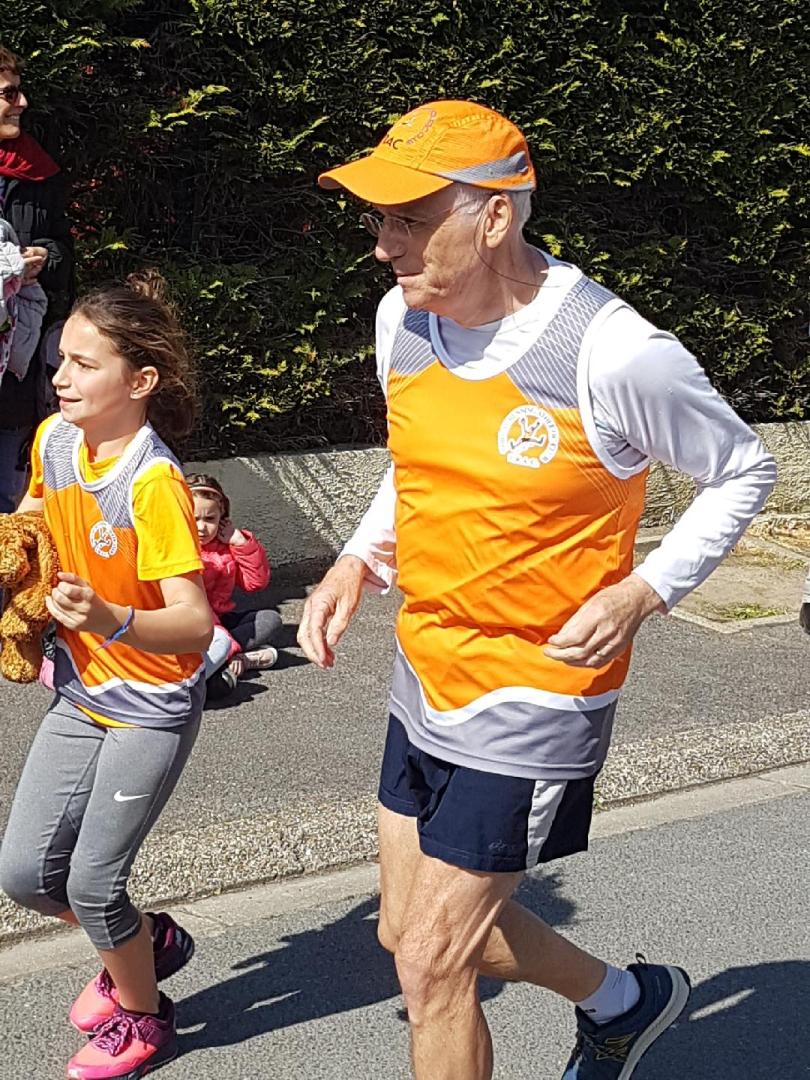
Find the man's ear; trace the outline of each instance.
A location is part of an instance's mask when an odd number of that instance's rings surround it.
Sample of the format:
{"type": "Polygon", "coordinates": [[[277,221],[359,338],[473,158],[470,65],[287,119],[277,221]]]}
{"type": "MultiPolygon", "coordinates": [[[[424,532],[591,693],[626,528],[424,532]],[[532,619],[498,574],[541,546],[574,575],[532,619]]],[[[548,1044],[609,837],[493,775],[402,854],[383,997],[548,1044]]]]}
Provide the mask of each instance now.
{"type": "Polygon", "coordinates": [[[498,192],[488,201],[483,218],[483,240],[489,248],[498,247],[503,241],[508,233],[514,217],[514,209],[508,196],[498,192]]]}
{"type": "Polygon", "coordinates": [[[159,374],[156,368],[152,366],[147,366],[134,373],[132,383],[131,393],[130,395],[133,400],[140,400],[153,394],[159,383],[159,374]]]}

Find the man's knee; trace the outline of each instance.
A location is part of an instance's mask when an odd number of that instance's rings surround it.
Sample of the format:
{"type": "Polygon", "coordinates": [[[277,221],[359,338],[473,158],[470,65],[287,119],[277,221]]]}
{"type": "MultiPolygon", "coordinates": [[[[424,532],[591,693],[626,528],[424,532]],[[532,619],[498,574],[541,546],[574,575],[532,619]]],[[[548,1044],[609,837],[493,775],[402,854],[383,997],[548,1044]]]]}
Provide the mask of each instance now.
{"type": "Polygon", "coordinates": [[[392,918],[390,914],[383,905],[380,910],[377,933],[378,940],[381,946],[387,951],[392,954],[396,954],[400,933],[400,928],[392,918]]]}
{"type": "Polygon", "coordinates": [[[400,935],[395,952],[395,961],[397,973],[411,1024],[419,1024],[436,1015],[449,1015],[475,998],[477,991],[477,970],[465,964],[452,961],[454,951],[451,939],[426,941],[422,935],[411,936],[407,931],[400,935]]]}

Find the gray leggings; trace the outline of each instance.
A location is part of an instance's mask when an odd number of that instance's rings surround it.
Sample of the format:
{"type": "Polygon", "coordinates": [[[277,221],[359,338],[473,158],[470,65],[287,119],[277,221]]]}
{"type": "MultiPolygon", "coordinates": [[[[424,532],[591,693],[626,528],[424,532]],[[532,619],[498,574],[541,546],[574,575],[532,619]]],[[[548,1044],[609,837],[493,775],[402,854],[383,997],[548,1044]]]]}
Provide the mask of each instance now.
{"type": "Polygon", "coordinates": [[[243,612],[231,612],[222,616],[221,621],[243,651],[249,651],[271,644],[277,637],[282,625],[281,616],[274,608],[243,612]]]}
{"type": "Polygon", "coordinates": [[[48,916],[59,916],[70,908],[97,949],[117,948],[139,932],[140,915],[127,894],[127,882],[135,856],[173,791],[191,751],[199,729],[200,716],[193,716],[178,730],[101,727],[64,699],[58,697],[44,718],[31,747],[15,795],[0,852],[0,887],[14,902],[48,916]]]}
{"type": "Polygon", "coordinates": [[[231,637],[237,642],[242,652],[250,651],[270,644],[276,639],[283,624],[280,614],[274,609],[261,609],[255,611],[226,613],[221,617],[222,627],[215,626],[213,640],[205,655],[205,670],[207,679],[219,672],[228,662],[232,646],[231,637]]]}

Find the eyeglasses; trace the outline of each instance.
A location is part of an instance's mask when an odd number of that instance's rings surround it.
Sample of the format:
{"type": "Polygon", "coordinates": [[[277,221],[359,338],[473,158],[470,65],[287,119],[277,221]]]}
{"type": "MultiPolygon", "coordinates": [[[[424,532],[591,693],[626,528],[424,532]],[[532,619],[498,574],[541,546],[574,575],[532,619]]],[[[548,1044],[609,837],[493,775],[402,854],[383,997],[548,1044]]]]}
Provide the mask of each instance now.
{"type": "Polygon", "coordinates": [[[388,229],[392,236],[407,239],[431,226],[433,222],[450,216],[458,211],[477,212],[477,208],[460,206],[455,207],[424,219],[407,219],[391,215],[383,215],[370,212],[363,213],[360,217],[360,222],[363,226],[374,238],[378,238],[384,227],[388,229]]]}
{"type": "Polygon", "coordinates": [[[4,98],[7,103],[12,105],[16,105],[23,93],[22,86],[6,86],[1,88],[0,89],[0,97],[4,98]]]}

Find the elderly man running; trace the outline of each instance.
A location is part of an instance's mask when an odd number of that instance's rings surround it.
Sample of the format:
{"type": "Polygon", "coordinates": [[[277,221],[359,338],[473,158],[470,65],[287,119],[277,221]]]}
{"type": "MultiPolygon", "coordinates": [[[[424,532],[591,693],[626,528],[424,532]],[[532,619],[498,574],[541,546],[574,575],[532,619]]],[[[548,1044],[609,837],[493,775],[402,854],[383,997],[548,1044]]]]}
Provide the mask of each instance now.
{"type": "Polygon", "coordinates": [[[637,962],[622,971],[577,948],[511,898],[528,867],[587,849],[595,777],[603,764],[634,633],[652,611],[665,611],[706,578],[732,548],[774,485],[775,466],[755,435],[715,392],[695,360],[672,335],[658,330],[624,302],[575,267],[529,245],[522,236],[536,180],[525,138],[509,120],[473,102],[436,101],[415,109],[395,124],[372,154],[323,174],[322,187],[343,187],[374,208],[362,217],[397,282],[379,305],[376,333],[378,376],[387,400],[391,467],[353,538],[307,602],[299,634],[302,649],[319,666],[329,668],[365,585],[389,586],[396,577],[405,599],[399,614],[389,725],[380,781],[381,943],[394,954],[411,1026],[413,1064],[417,1080],[486,1080],[493,1074],[492,1043],[476,992],[478,973],[545,986],[576,1004],[578,1037],[563,1080],[628,1080],[645,1051],[683,1011],[690,981],[679,967],[637,962]],[[633,547],[650,459],[666,462],[696,479],[700,494],[660,546],[633,571],[633,547]]]}

